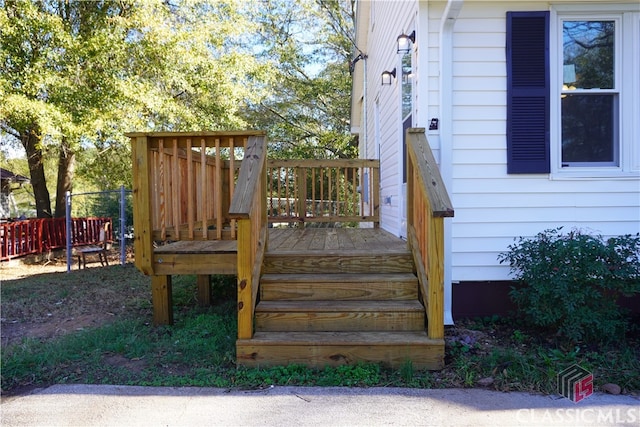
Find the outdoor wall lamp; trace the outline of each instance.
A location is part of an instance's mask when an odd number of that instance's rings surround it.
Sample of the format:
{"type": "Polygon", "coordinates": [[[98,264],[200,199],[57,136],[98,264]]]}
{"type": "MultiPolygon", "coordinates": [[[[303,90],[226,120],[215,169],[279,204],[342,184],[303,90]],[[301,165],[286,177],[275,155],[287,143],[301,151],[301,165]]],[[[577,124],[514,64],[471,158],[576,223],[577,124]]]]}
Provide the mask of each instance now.
{"type": "Polygon", "coordinates": [[[411,49],[411,44],[408,42],[415,43],[415,30],[410,33],[412,34],[407,35],[403,33],[397,39],[397,53],[409,53],[411,49]]]}
{"type": "Polygon", "coordinates": [[[382,85],[391,85],[392,83],[392,78],[396,78],[396,68],[395,68],[391,71],[383,71],[381,75],[382,79],[382,85]]]}

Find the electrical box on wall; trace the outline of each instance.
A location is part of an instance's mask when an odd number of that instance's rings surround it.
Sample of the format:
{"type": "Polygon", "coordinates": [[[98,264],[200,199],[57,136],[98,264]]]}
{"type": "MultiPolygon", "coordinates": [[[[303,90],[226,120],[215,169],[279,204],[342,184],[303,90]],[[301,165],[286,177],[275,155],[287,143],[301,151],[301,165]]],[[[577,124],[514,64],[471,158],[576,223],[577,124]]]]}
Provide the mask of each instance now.
{"type": "Polygon", "coordinates": [[[432,118],[429,125],[429,130],[438,130],[439,119],[437,118],[432,118]]]}

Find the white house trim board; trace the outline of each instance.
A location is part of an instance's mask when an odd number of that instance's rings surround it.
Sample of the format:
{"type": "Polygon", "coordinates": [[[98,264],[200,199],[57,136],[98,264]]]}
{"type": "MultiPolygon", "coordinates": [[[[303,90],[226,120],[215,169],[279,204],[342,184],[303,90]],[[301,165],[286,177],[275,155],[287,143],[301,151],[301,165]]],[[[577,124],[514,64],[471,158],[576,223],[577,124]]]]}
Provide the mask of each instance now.
{"type": "MultiPolygon", "coordinates": [[[[453,118],[453,35],[456,19],[464,4],[464,0],[449,0],[440,22],[440,91],[440,138],[439,142],[440,150],[440,170],[447,190],[452,188],[453,118]]],[[[447,217],[444,221],[444,283],[445,325],[453,324],[452,305],[452,249],[451,245],[452,227],[452,221],[447,217]]]]}

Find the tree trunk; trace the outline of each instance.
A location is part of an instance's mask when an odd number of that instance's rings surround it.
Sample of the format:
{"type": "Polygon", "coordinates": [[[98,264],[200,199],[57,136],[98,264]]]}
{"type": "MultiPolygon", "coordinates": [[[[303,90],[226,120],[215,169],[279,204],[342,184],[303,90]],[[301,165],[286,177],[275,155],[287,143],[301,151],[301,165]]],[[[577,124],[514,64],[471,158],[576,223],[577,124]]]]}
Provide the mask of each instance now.
{"type": "Polygon", "coordinates": [[[67,191],[71,192],[75,168],[75,153],[70,148],[66,140],[63,140],[60,146],[58,168],[56,195],[55,218],[63,218],[66,214],[66,193],[67,191]]]}
{"type": "Polygon", "coordinates": [[[36,205],[36,214],[38,218],[52,218],[50,195],[46,185],[46,181],[43,160],[43,154],[39,144],[39,137],[32,131],[26,131],[21,137],[21,141],[26,151],[30,174],[31,183],[34,193],[36,205]]]}

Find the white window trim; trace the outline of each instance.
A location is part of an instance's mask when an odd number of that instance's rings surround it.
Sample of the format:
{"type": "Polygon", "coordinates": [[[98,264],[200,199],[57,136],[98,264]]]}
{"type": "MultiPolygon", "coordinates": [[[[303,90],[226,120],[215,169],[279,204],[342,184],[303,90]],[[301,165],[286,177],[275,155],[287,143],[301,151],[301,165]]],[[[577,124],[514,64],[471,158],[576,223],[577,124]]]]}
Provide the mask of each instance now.
{"type": "Polygon", "coordinates": [[[633,141],[638,141],[640,136],[640,84],[634,76],[640,75],[640,5],[633,4],[619,5],[589,4],[579,5],[563,5],[552,6],[550,20],[550,87],[551,93],[550,116],[550,149],[551,171],[550,178],[555,180],[572,179],[603,179],[607,178],[636,179],[640,176],[640,147],[633,141]],[[561,123],[560,96],[562,85],[562,73],[563,53],[561,45],[562,19],[592,19],[615,20],[617,33],[615,42],[616,58],[615,72],[616,92],[619,93],[620,112],[618,120],[619,144],[619,166],[602,166],[561,168],[561,123]],[[631,69],[631,72],[623,73],[624,69],[631,69]]]}

